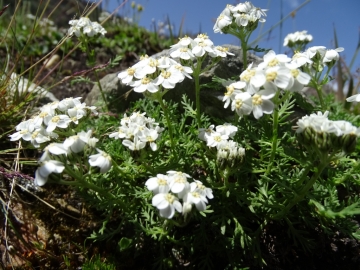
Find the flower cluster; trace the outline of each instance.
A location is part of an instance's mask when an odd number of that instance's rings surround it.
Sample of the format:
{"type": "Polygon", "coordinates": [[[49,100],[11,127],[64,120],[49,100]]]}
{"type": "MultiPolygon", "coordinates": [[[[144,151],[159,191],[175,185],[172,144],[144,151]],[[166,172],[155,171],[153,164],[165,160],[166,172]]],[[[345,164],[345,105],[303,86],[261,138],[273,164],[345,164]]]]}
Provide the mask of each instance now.
{"type": "Polygon", "coordinates": [[[213,58],[223,57],[221,58],[227,57],[227,55],[235,55],[230,53],[227,47],[215,46],[206,34],[200,34],[194,39],[187,36],[181,38],[177,44],[171,46],[170,55],[172,58],[184,60],[191,60],[208,55],[213,58]]]}
{"type": "Polygon", "coordinates": [[[193,72],[191,68],[186,66],[183,66],[173,59],[166,56],[164,56],[158,59],[152,58],[154,57],[142,56],[140,61],[131,67],[124,71],[118,74],[118,78],[121,79],[122,83],[129,85],[134,88],[134,91],[142,93],[143,92],[148,91],[151,93],[155,93],[159,91],[160,84],[164,89],[173,89],[177,83],[182,82],[186,77],[191,78],[190,74],[193,72]]]}
{"type": "Polygon", "coordinates": [[[225,109],[231,104],[231,109],[237,113],[241,117],[252,113],[257,120],[264,115],[262,114],[271,114],[274,108],[274,104],[271,100],[279,90],[286,90],[296,92],[301,91],[304,86],[308,84],[311,78],[308,74],[302,71],[296,63],[290,58],[283,54],[277,54],[271,50],[266,54],[264,55],[263,60],[257,67],[253,67],[251,63],[247,69],[242,72],[240,76],[240,81],[227,83],[226,89],[227,90],[223,98],[225,109]]]}
{"type": "Polygon", "coordinates": [[[237,127],[227,123],[224,124],[216,126],[214,131],[214,125],[212,125],[206,129],[203,128],[199,130],[199,139],[205,141],[209,147],[216,147],[217,151],[217,161],[220,165],[224,165],[227,161],[231,161],[231,167],[238,161],[242,161],[245,154],[245,149],[240,146],[237,142],[231,140],[235,135],[238,129],[237,127]]]}
{"type": "Polygon", "coordinates": [[[261,9],[256,7],[251,3],[246,1],[246,2],[237,4],[239,5],[233,6],[228,4],[224,10],[221,13],[217,19],[213,29],[215,33],[231,33],[232,28],[243,27],[249,30],[249,31],[253,31],[257,26],[258,22],[263,22],[267,21],[262,17],[266,17],[266,9],[261,9]]]}
{"type": "Polygon", "coordinates": [[[68,35],[71,35],[75,34],[78,38],[79,36],[80,38],[81,34],[85,35],[89,37],[93,37],[99,34],[104,36],[107,32],[98,22],[92,22],[89,18],[85,17],[81,17],[80,19],[76,20],[70,20],[69,23],[71,26],[68,31],[68,35]]]}
{"type": "MultiPolygon", "coordinates": [[[[86,146],[94,150],[95,145],[98,140],[97,138],[92,137],[92,131],[90,130],[86,132],[82,131],[74,135],[67,138],[61,143],[51,143],[44,148],[44,152],[39,160],[40,167],[36,170],[35,175],[35,185],[41,186],[45,184],[48,180],[49,175],[52,173],[62,173],[64,170],[69,159],[76,154],[80,153],[84,150],[86,146]]],[[[110,156],[97,148],[98,154],[90,155],[88,161],[91,166],[100,168],[100,172],[103,173],[107,172],[111,167],[111,160],[110,156]]]]}
{"type": "Polygon", "coordinates": [[[305,31],[298,31],[289,34],[285,37],[283,46],[287,46],[296,50],[299,46],[300,48],[304,46],[313,40],[313,39],[312,35],[306,33],[308,32],[304,30],[305,31]]]}
{"type": "Polygon", "coordinates": [[[334,49],[327,49],[323,46],[314,46],[309,48],[304,52],[296,52],[292,58],[292,62],[296,64],[298,67],[302,67],[309,70],[310,73],[317,72],[321,72],[325,66],[332,67],[335,63],[335,62],[339,60],[339,53],[345,50],[341,47],[334,49]]]}
{"type": "Polygon", "coordinates": [[[152,205],[158,208],[161,216],[170,220],[175,214],[175,210],[184,215],[189,214],[192,210],[194,204],[198,211],[202,211],[206,210],[206,205],[209,199],[213,198],[212,190],[204,186],[201,181],[195,180],[191,183],[188,182],[188,178],[192,178],[188,174],[178,171],[168,171],[166,175],[159,174],[155,177],[152,177],[147,180],[145,184],[148,189],[153,192],[154,196],[152,199],[152,205]],[[179,201],[182,200],[182,203],[179,201]]]}
{"type": "Polygon", "coordinates": [[[160,134],[164,129],[158,126],[160,125],[154,121],[156,120],[145,116],[146,113],[133,112],[129,117],[125,113],[120,122],[120,126],[116,132],[110,134],[108,137],[118,139],[123,139],[122,144],[128,148],[133,151],[143,149],[146,145],[148,143],[153,151],[157,151],[157,145],[155,141],[160,138],[160,134]]]}
{"type": "Polygon", "coordinates": [[[78,124],[80,119],[87,116],[91,113],[97,114],[95,106],[88,106],[80,101],[80,97],[76,98],[67,98],[63,100],[50,103],[43,106],[40,110],[40,112],[30,119],[22,122],[16,126],[17,133],[10,135],[10,140],[14,141],[22,139],[31,143],[34,147],[39,148],[42,143],[58,138],[57,131],[65,131],[69,126],[78,124]]]}
{"type": "Polygon", "coordinates": [[[329,112],[327,111],[323,114],[320,112],[302,117],[297,123],[296,135],[299,141],[309,148],[316,148],[322,151],[328,152],[331,151],[343,151],[347,153],[350,153],[355,150],[357,138],[360,134],[360,128],[355,127],[351,123],[342,120],[334,121],[328,119],[329,112]]]}

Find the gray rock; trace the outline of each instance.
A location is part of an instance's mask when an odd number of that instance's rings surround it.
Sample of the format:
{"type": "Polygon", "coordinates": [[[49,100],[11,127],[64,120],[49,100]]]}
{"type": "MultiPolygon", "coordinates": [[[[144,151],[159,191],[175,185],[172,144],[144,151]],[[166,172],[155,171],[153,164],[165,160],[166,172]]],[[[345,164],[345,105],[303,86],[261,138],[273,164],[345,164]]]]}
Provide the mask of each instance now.
{"type": "MultiPolygon", "coordinates": [[[[222,98],[226,88],[220,85],[216,88],[210,86],[213,77],[216,76],[223,79],[228,80],[232,79],[239,80],[239,76],[243,69],[242,52],[241,47],[232,45],[222,45],[228,47],[230,52],[235,56],[229,56],[223,59],[208,71],[200,75],[200,84],[202,87],[200,92],[201,98],[201,103],[202,111],[217,117],[224,112],[222,98]]],[[[111,111],[122,112],[128,108],[131,102],[143,97],[142,94],[131,91],[131,87],[122,84],[117,75],[120,71],[117,73],[109,74],[100,80],[101,85],[111,111]]],[[[182,99],[183,94],[186,94],[191,100],[195,101],[195,86],[194,81],[185,77],[185,80],[174,88],[167,92],[164,97],[167,100],[172,100],[179,103],[182,99]]],[[[98,85],[95,85],[87,97],[85,101],[87,105],[94,105],[99,107],[103,107],[103,100],[98,85]]],[[[261,58],[248,53],[248,64],[253,62],[256,65],[261,62],[261,58]]],[[[168,49],[161,52],[151,57],[158,58],[168,54],[168,49]]],[[[209,64],[206,60],[203,64],[205,66],[209,64]]]]}

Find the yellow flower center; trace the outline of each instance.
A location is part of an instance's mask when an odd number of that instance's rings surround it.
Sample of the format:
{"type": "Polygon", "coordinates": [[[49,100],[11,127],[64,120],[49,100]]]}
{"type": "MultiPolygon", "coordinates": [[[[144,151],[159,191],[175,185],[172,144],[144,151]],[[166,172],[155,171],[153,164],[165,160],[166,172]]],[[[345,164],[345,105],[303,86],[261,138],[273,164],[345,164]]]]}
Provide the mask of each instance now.
{"type": "Polygon", "coordinates": [[[144,59],[148,58],[148,55],[142,55],[140,58],[140,60],[144,60],[144,59]]]}
{"type": "Polygon", "coordinates": [[[35,139],[39,133],[38,131],[34,131],[32,134],[32,139],[35,139]]]}
{"type": "Polygon", "coordinates": [[[157,67],[158,65],[158,61],[156,60],[151,59],[149,62],[149,66],[153,67],[157,67]]]}
{"type": "Polygon", "coordinates": [[[166,186],[167,185],[167,181],[164,179],[158,179],[157,182],[159,186],[166,186]]]}
{"type": "Polygon", "coordinates": [[[242,107],[243,101],[241,100],[237,100],[236,99],[235,104],[236,109],[240,109],[242,107]]]}
{"type": "Polygon", "coordinates": [[[279,63],[279,61],[275,58],[271,60],[268,64],[268,66],[273,67],[278,65],[279,63]]]}
{"type": "Polygon", "coordinates": [[[162,71],[161,74],[165,79],[167,79],[171,76],[171,72],[167,71],[162,71]]]}
{"type": "Polygon", "coordinates": [[[233,93],[235,89],[234,88],[232,85],[230,85],[226,87],[227,91],[225,94],[227,96],[231,96],[233,93]]]}
{"type": "Polygon", "coordinates": [[[205,34],[200,34],[196,37],[199,38],[204,39],[208,39],[209,37],[205,34]]]}
{"type": "Polygon", "coordinates": [[[128,67],[127,72],[129,76],[133,76],[135,72],[135,69],[133,68],[129,68],[128,67]]]}
{"type": "Polygon", "coordinates": [[[214,140],[217,142],[221,142],[222,138],[221,140],[221,136],[214,136],[214,140]]]}
{"type": "Polygon", "coordinates": [[[188,48],[186,47],[182,47],[180,50],[180,52],[187,52],[188,50],[188,48]]]}
{"type": "Polygon", "coordinates": [[[292,72],[291,73],[294,78],[298,78],[297,77],[299,74],[300,73],[299,70],[295,69],[294,69],[290,71],[292,72]]]}
{"type": "Polygon", "coordinates": [[[150,83],[150,79],[149,79],[146,77],[144,77],[141,81],[142,84],[149,84],[150,83]]]}
{"type": "Polygon", "coordinates": [[[53,122],[57,123],[60,119],[60,117],[59,116],[55,116],[50,120],[53,122]]]}
{"type": "Polygon", "coordinates": [[[47,116],[49,114],[46,112],[41,112],[39,115],[40,118],[43,118],[47,116]]]}
{"type": "Polygon", "coordinates": [[[240,77],[242,81],[249,82],[254,75],[255,75],[256,71],[254,70],[246,70],[246,72],[242,75],[240,77]]]}
{"type": "Polygon", "coordinates": [[[225,47],[217,46],[216,49],[222,52],[228,52],[229,49],[225,47]]]}
{"type": "Polygon", "coordinates": [[[175,200],[175,196],[171,194],[168,193],[168,195],[167,193],[164,197],[164,199],[170,203],[170,205],[171,203],[172,205],[175,200]]]}
{"type": "Polygon", "coordinates": [[[197,192],[191,192],[191,195],[195,198],[200,198],[200,194],[197,192]]]}
{"type": "Polygon", "coordinates": [[[267,81],[271,81],[275,80],[275,79],[277,76],[277,72],[273,71],[275,72],[270,72],[266,74],[266,77],[267,81]]]}
{"type": "Polygon", "coordinates": [[[253,105],[258,106],[256,105],[261,105],[263,102],[261,95],[256,94],[252,97],[252,101],[253,105]]]}

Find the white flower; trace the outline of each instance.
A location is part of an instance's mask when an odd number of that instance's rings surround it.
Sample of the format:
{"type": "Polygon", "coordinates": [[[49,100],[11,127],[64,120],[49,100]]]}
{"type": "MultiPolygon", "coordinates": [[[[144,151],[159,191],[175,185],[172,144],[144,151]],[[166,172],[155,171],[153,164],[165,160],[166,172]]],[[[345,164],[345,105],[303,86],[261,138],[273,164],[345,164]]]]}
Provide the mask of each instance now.
{"type": "Polygon", "coordinates": [[[274,106],[273,102],[269,100],[275,96],[275,92],[271,90],[260,90],[260,91],[252,96],[253,112],[254,118],[258,119],[263,116],[264,112],[266,114],[270,114],[273,112],[274,106]]]}
{"type": "Polygon", "coordinates": [[[214,132],[210,134],[211,135],[207,137],[207,146],[211,147],[215,147],[219,144],[224,141],[227,141],[229,137],[228,135],[223,135],[218,132],[214,132]]]}
{"type": "Polygon", "coordinates": [[[293,55],[291,63],[293,63],[298,67],[300,67],[306,64],[312,64],[313,62],[309,57],[308,53],[301,52],[297,52],[293,55]]]}
{"type": "Polygon", "coordinates": [[[199,133],[198,138],[204,141],[207,141],[207,139],[214,131],[215,133],[214,127],[216,126],[212,125],[208,128],[201,128],[199,129],[199,133]]]}
{"type": "Polygon", "coordinates": [[[143,149],[146,145],[146,142],[141,141],[137,136],[134,136],[134,137],[133,141],[129,140],[123,140],[122,144],[127,147],[131,150],[134,151],[143,149]]]}
{"type": "Polygon", "coordinates": [[[213,43],[206,34],[199,34],[194,40],[191,45],[192,47],[192,53],[197,57],[202,57],[206,52],[211,53],[213,53],[213,43]]]}
{"type": "Polygon", "coordinates": [[[237,127],[232,125],[228,123],[224,123],[223,125],[218,125],[215,130],[221,134],[226,135],[231,138],[233,137],[238,130],[238,128],[237,127]]]}
{"type": "Polygon", "coordinates": [[[213,199],[213,193],[211,188],[207,188],[201,181],[197,180],[194,179],[194,183],[193,181],[190,185],[191,191],[196,191],[202,195],[202,196],[206,196],[209,199],[213,199]]]}
{"type": "Polygon", "coordinates": [[[52,132],[53,131],[58,127],[63,128],[67,128],[71,120],[68,115],[56,115],[52,117],[50,116],[45,117],[44,122],[45,125],[47,125],[46,131],[48,132],[52,132]]]}
{"type": "Polygon", "coordinates": [[[295,45],[296,44],[306,44],[312,41],[313,38],[312,35],[306,33],[308,32],[304,30],[305,31],[298,31],[289,34],[285,37],[283,46],[287,46],[291,47],[295,45]]]}
{"type": "Polygon", "coordinates": [[[244,90],[251,94],[253,94],[257,92],[260,88],[260,87],[264,85],[266,81],[265,73],[263,70],[256,68],[252,68],[253,63],[251,63],[247,68],[247,69],[242,72],[240,76],[240,80],[247,83],[244,90]]]}
{"type": "Polygon", "coordinates": [[[126,138],[126,133],[127,127],[121,126],[120,126],[117,131],[110,134],[109,137],[112,138],[119,139],[119,138],[121,139],[126,138]]]}
{"type": "Polygon", "coordinates": [[[339,56],[338,52],[340,52],[344,51],[344,48],[340,47],[336,49],[327,50],[325,54],[323,59],[323,63],[326,63],[339,60],[339,56]]]}
{"type": "Polygon", "coordinates": [[[85,103],[81,103],[83,104],[79,104],[73,107],[68,109],[67,112],[69,116],[74,123],[78,124],[78,120],[87,115],[87,108],[88,108],[85,103]]]}
{"type": "MultiPolygon", "coordinates": [[[[89,144],[92,132],[90,129],[88,132],[81,131],[75,135],[71,136],[64,141],[64,143],[63,143],[66,148],[71,149],[72,152],[77,153],[78,153],[84,150],[85,144],[89,144]]],[[[92,138],[96,140],[95,142],[99,140],[94,138],[92,138]]],[[[94,143],[92,140],[92,144],[94,145],[94,143]]]]}
{"type": "Polygon", "coordinates": [[[155,73],[158,67],[159,63],[157,59],[150,57],[146,57],[148,58],[144,59],[140,67],[137,68],[136,72],[135,77],[139,78],[143,78],[148,75],[155,73]]]}
{"type": "Polygon", "coordinates": [[[126,70],[122,72],[121,71],[118,75],[118,77],[122,82],[124,84],[128,84],[132,82],[136,71],[136,69],[132,67],[131,67],[126,70]]]}
{"type": "Polygon", "coordinates": [[[98,149],[97,148],[98,154],[92,155],[89,158],[89,162],[90,166],[96,167],[95,166],[100,168],[100,173],[105,173],[110,170],[111,166],[111,157],[106,153],[98,149]]]}
{"type": "MultiPolygon", "coordinates": [[[[194,72],[193,71],[190,67],[186,66],[182,66],[181,64],[175,64],[170,67],[169,71],[172,71],[174,69],[178,70],[183,76],[183,79],[186,77],[190,79],[191,79],[193,78],[189,75],[194,72]]],[[[182,80],[180,81],[179,82],[183,81],[182,80]]]]}
{"type": "Polygon", "coordinates": [[[175,69],[171,69],[173,70],[163,70],[157,78],[153,81],[155,85],[161,85],[166,89],[173,89],[177,83],[181,82],[184,78],[181,72],[175,69]]]}
{"type": "Polygon", "coordinates": [[[226,86],[227,91],[224,95],[223,99],[221,100],[225,102],[224,107],[226,109],[237,94],[242,93],[241,89],[245,89],[243,88],[247,85],[246,84],[245,82],[238,81],[240,82],[231,83],[230,85],[226,86]]]}
{"type": "Polygon", "coordinates": [[[81,34],[81,29],[84,34],[85,34],[90,37],[92,37],[98,34],[104,35],[107,33],[105,29],[97,22],[91,22],[90,18],[84,17],[82,17],[78,20],[70,20],[69,23],[71,26],[69,30],[68,31],[68,35],[70,35],[75,34],[78,38],[81,34]]]}
{"type": "Polygon", "coordinates": [[[235,96],[233,102],[232,100],[231,108],[233,112],[235,110],[236,112],[239,116],[248,115],[250,114],[253,108],[253,105],[251,95],[247,92],[243,92],[245,93],[240,93],[235,96]]]}
{"type": "Polygon", "coordinates": [[[349,102],[360,102],[360,94],[356,94],[356,95],[351,96],[346,99],[348,103],[349,102]]]}
{"type": "Polygon", "coordinates": [[[296,92],[300,92],[303,88],[306,85],[310,82],[311,78],[312,77],[308,74],[303,72],[299,69],[298,69],[296,64],[294,63],[287,63],[286,65],[290,70],[290,72],[292,76],[290,77],[290,81],[289,85],[292,85],[292,87],[288,88],[288,90],[296,92]]]}
{"type": "Polygon", "coordinates": [[[22,139],[26,141],[30,141],[30,142],[34,147],[39,148],[41,143],[42,143],[46,142],[50,140],[49,136],[46,135],[46,132],[43,127],[41,127],[32,131],[31,133],[29,132],[25,134],[23,134],[22,139]]]}
{"type": "Polygon", "coordinates": [[[39,158],[39,162],[42,162],[46,160],[50,160],[50,153],[54,155],[63,155],[61,154],[67,155],[68,150],[67,149],[63,144],[59,143],[52,143],[50,144],[44,148],[44,152],[40,159],[39,158]]]}
{"type": "Polygon", "coordinates": [[[216,33],[223,33],[222,30],[225,27],[231,24],[232,22],[232,18],[228,15],[225,13],[221,13],[217,19],[215,24],[213,28],[215,34],[216,33]]]}
{"type": "Polygon", "coordinates": [[[36,170],[35,175],[35,184],[39,186],[43,186],[47,181],[50,174],[55,172],[56,173],[62,173],[65,168],[65,167],[62,162],[55,160],[45,160],[47,161],[43,161],[41,167],[36,170]]]}
{"type": "Polygon", "coordinates": [[[129,85],[133,87],[134,87],[134,91],[137,92],[142,93],[140,92],[145,92],[146,90],[152,93],[154,93],[158,91],[158,87],[159,86],[155,85],[154,81],[147,77],[145,77],[140,80],[134,81],[129,85]]]}
{"type": "Polygon", "coordinates": [[[33,119],[30,119],[19,123],[16,127],[17,132],[13,134],[9,135],[11,141],[15,141],[19,140],[24,137],[24,136],[28,138],[35,129],[35,124],[33,119]]]}
{"type": "Polygon", "coordinates": [[[165,218],[170,219],[174,216],[175,212],[175,210],[180,213],[182,212],[182,206],[177,197],[169,193],[160,193],[155,195],[152,199],[152,205],[158,208],[161,216],[165,218]]]}
{"type": "Polygon", "coordinates": [[[155,177],[149,178],[145,183],[146,187],[155,194],[162,193],[168,193],[170,189],[169,184],[169,180],[168,176],[161,174],[157,174],[157,176],[155,177]]]}
{"type": "Polygon", "coordinates": [[[264,85],[265,90],[266,89],[272,89],[276,90],[276,87],[286,90],[285,89],[291,88],[293,83],[293,80],[291,80],[292,76],[290,69],[284,66],[273,66],[275,67],[270,67],[265,70],[266,82],[264,85]]]}
{"type": "Polygon", "coordinates": [[[260,69],[264,69],[268,67],[274,67],[291,61],[291,58],[284,54],[277,54],[272,50],[271,50],[266,54],[263,56],[264,61],[258,65],[259,70],[260,69]]]}
{"type": "Polygon", "coordinates": [[[64,112],[68,110],[69,109],[73,108],[78,105],[81,105],[81,100],[80,102],[81,97],[74,98],[70,97],[71,98],[66,98],[62,100],[57,104],[57,108],[61,111],[64,112]]]}
{"type": "Polygon", "coordinates": [[[170,56],[175,59],[179,58],[182,59],[187,60],[195,58],[194,54],[193,54],[191,49],[186,46],[182,46],[184,47],[176,47],[176,49],[172,51],[170,51],[170,56]]]}
{"type": "Polygon", "coordinates": [[[208,201],[205,196],[196,191],[191,191],[193,192],[188,192],[184,197],[184,202],[195,205],[198,211],[202,211],[206,210],[206,203],[208,203],[208,201]]]}
{"type": "Polygon", "coordinates": [[[321,59],[322,59],[326,52],[326,47],[322,46],[315,46],[311,47],[306,50],[306,54],[307,54],[309,59],[311,59],[317,54],[319,55],[321,59]]]}
{"type": "Polygon", "coordinates": [[[222,58],[229,56],[227,55],[231,55],[233,56],[234,54],[229,52],[229,48],[220,46],[217,46],[213,48],[213,52],[209,52],[209,55],[212,57],[224,57],[222,58]]]}
{"type": "Polygon", "coordinates": [[[142,133],[139,137],[140,140],[144,142],[149,142],[151,147],[152,151],[156,151],[157,150],[157,146],[155,142],[159,135],[157,131],[152,129],[145,128],[142,133]]]}
{"type": "Polygon", "coordinates": [[[177,171],[168,171],[169,182],[169,186],[172,193],[178,194],[179,198],[182,198],[184,194],[190,190],[190,185],[186,179],[191,177],[187,174],[177,171]]]}

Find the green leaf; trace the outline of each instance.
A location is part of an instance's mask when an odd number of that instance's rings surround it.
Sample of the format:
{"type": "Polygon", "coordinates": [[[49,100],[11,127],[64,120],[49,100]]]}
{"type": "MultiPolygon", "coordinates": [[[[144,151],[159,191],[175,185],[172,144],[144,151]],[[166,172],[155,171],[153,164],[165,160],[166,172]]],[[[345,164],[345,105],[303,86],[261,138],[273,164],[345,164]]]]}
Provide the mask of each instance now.
{"type": "Polygon", "coordinates": [[[119,248],[120,246],[120,251],[123,251],[129,248],[133,241],[134,240],[124,237],[118,242],[119,248]]]}

